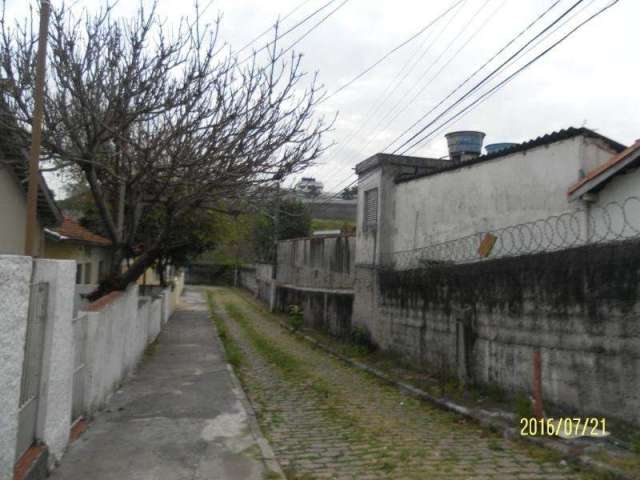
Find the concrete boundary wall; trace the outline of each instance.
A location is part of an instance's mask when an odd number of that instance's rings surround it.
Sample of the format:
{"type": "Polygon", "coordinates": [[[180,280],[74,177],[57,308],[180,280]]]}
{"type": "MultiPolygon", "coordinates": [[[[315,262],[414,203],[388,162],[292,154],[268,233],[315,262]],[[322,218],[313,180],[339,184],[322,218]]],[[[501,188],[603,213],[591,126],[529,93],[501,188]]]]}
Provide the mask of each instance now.
{"type": "Polygon", "coordinates": [[[7,255],[0,255],[0,416],[0,479],[4,480],[13,478],[13,469],[15,457],[18,423],[18,411],[22,370],[31,278],[33,265],[30,257],[7,255]]]}
{"type": "Polygon", "coordinates": [[[85,352],[83,377],[79,384],[83,387],[84,412],[89,416],[102,407],[142,359],[146,347],[156,339],[162,328],[175,310],[184,287],[184,275],[175,276],[172,287],[155,290],[153,297],[139,297],[137,284],[131,284],[125,291],[112,293],[91,304],[78,301],[79,295],[88,291],[75,285],[76,262],[67,260],[34,259],[25,256],[0,255],[0,480],[9,480],[13,478],[18,431],[19,405],[27,324],[32,285],[46,283],[48,287],[38,410],[36,426],[36,439],[48,445],[50,469],[60,460],[68,444],[71,422],[76,352],[85,352]],[[73,317],[82,317],[79,321],[86,322],[86,335],[73,337],[73,317]],[[85,341],[84,345],[75,345],[78,339],[85,341]]]}
{"type": "Polygon", "coordinates": [[[545,404],[558,412],[586,416],[609,416],[640,426],[640,242],[625,242],[619,244],[583,247],[552,253],[511,258],[466,265],[444,266],[408,271],[379,270],[358,266],[352,324],[367,330],[375,343],[384,350],[396,353],[418,366],[472,383],[497,386],[512,395],[533,390],[533,353],[539,351],[542,359],[542,388],[545,404]]]}
{"type": "Polygon", "coordinates": [[[49,446],[49,465],[52,465],[61,458],[68,443],[70,424],[70,416],[74,362],[74,341],[72,327],[74,290],[75,284],[76,262],[69,260],[59,260],[39,259],[35,261],[34,283],[45,282],[49,284],[46,329],[44,345],[40,398],[36,436],[49,446]]]}

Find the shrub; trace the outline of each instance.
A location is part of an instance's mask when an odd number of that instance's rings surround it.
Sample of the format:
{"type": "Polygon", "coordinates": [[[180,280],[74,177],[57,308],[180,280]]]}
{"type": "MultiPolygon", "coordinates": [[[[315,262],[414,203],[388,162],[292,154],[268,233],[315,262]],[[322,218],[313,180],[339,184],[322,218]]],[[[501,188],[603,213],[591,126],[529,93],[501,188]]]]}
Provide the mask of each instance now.
{"type": "Polygon", "coordinates": [[[290,305],[289,308],[289,314],[288,323],[295,333],[297,331],[304,325],[304,317],[302,309],[297,305],[290,305]]]}

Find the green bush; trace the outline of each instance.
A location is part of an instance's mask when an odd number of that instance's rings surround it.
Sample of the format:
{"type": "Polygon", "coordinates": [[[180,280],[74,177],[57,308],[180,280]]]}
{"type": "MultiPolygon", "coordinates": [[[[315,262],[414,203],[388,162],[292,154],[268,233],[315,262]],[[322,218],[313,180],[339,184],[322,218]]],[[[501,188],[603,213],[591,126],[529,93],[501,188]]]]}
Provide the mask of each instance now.
{"type": "Polygon", "coordinates": [[[360,326],[356,326],[351,329],[350,337],[353,344],[357,346],[361,347],[367,351],[371,352],[375,350],[375,345],[372,340],[370,333],[365,327],[360,326]]]}

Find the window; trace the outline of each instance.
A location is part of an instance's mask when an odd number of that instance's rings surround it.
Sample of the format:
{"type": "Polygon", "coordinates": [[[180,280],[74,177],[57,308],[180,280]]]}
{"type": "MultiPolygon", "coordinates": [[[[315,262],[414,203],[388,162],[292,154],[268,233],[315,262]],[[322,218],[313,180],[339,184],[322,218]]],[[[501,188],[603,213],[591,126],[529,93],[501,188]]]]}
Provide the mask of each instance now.
{"type": "Polygon", "coordinates": [[[84,283],[87,284],[91,284],[92,282],[92,264],[90,263],[86,263],[84,267],[84,272],[85,274],[84,279],[84,283]]]}
{"type": "Polygon", "coordinates": [[[104,262],[103,260],[100,260],[98,264],[98,281],[102,281],[103,280],[105,275],[104,262]]]}
{"type": "Polygon", "coordinates": [[[81,284],[82,282],[82,264],[77,263],[76,274],[76,284],[81,284]]]}
{"type": "Polygon", "coordinates": [[[378,213],[378,188],[374,188],[365,192],[364,201],[364,218],[363,229],[364,231],[375,230],[377,229],[378,213]]]}

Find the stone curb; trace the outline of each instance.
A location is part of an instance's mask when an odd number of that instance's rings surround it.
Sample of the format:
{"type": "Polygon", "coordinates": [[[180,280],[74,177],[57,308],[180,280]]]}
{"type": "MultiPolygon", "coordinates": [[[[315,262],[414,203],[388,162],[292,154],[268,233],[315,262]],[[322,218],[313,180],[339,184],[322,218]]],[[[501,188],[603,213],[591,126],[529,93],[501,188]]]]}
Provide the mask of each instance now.
{"type": "MultiPolygon", "coordinates": [[[[265,466],[271,471],[279,475],[285,480],[286,477],[269,442],[263,434],[258,422],[256,413],[242,386],[237,376],[233,367],[225,360],[226,366],[231,378],[233,386],[233,392],[246,410],[252,435],[256,441],[260,450],[265,466]]],[[[219,336],[217,326],[212,322],[216,334],[215,339],[221,351],[227,353],[219,336]]]]}
{"type": "Polygon", "coordinates": [[[561,454],[567,459],[584,467],[588,467],[601,473],[608,474],[613,480],[634,480],[634,478],[619,470],[585,455],[581,455],[574,453],[569,445],[564,445],[550,439],[534,437],[520,436],[517,429],[500,424],[487,415],[483,415],[473,411],[468,408],[445,399],[438,398],[412,385],[393,379],[385,373],[377,369],[343,355],[330,347],[303,333],[297,331],[282,321],[276,320],[280,326],[296,336],[301,338],[339,360],[355,368],[365,372],[387,383],[395,386],[406,393],[416,398],[431,403],[440,408],[454,412],[477,422],[482,426],[494,431],[500,431],[504,438],[527,442],[553,450],[561,454]]]}

